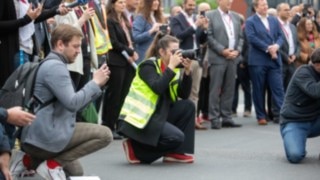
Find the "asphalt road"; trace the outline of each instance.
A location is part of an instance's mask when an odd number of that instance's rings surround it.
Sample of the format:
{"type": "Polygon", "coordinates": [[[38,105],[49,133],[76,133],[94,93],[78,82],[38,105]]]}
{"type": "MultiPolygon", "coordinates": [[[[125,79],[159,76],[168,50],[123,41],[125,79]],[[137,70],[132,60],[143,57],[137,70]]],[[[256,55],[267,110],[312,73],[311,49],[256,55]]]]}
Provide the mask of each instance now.
{"type": "MultiPolygon", "coordinates": [[[[172,164],[162,163],[162,158],[150,165],[131,165],[127,163],[122,146],[122,141],[117,140],[113,142],[106,148],[91,155],[84,157],[81,161],[84,167],[86,175],[97,175],[103,180],[221,180],[320,180],[320,162],[319,158],[320,148],[320,138],[309,139],[307,143],[307,158],[300,164],[296,165],[288,163],[285,157],[281,137],[279,131],[279,125],[271,123],[266,126],[258,126],[254,117],[244,119],[240,113],[238,118],[234,118],[236,122],[243,124],[243,127],[234,129],[228,128],[217,130],[196,131],[196,145],[195,162],[192,164],[172,164]]],[[[210,127],[209,123],[205,124],[210,127]]]]}

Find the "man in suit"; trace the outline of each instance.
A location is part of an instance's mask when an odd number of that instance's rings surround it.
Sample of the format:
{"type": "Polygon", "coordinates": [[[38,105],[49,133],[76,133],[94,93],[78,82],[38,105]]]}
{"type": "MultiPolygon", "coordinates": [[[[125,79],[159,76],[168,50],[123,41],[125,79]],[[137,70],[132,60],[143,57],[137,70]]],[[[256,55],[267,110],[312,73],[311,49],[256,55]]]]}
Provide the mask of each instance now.
{"type": "Polygon", "coordinates": [[[283,102],[284,95],[282,79],[282,64],[281,57],[278,51],[282,44],[284,39],[281,27],[276,17],[267,16],[268,5],[267,0],[254,0],[253,4],[256,14],[247,19],[245,29],[249,46],[248,62],[249,66],[249,71],[252,83],[253,91],[253,100],[256,112],[256,115],[259,125],[267,125],[265,106],[265,88],[267,83],[271,91],[275,106],[275,112],[279,112],[281,106],[283,102]]]}
{"type": "Polygon", "coordinates": [[[141,0],[126,0],[126,11],[125,11],[127,19],[128,19],[131,25],[133,24],[134,18],[136,14],[136,11],[139,5],[140,1],[141,0]]]}
{"type": "Polygon", "coordinates": [[[278,18],[282,31],[284,35],[285,36],[283,45],[280,47],[280,51],[281,57],[283,64],[283,76],[284,90],[286,91],[287,87],[292,76],[296,68],[294,63],[296,59],[299,54],[299,50],[300,48],[297,35],[297,31],[295,26],[289,22],[290,14],[290,7],[288,3],[281,3],[277,6],[277,10],[278,18]]]}
{"type": "MultiPolygon", "coordinates": [[[[199,45],[197,39],[197,35],[202,33],[199,31],[204,31],[203,26],[206,20],[205,16],[199,15],[197,18],[194,14],[196,4],[195,0],[184,0],[183,6],[183,10],[176,16],[171,19],[170,22],[171,33],[180,40],[180,48],[185,50],[190,49],[198,49],[199,45]]],[[[193,82],[192,83],[192,88],[191,93],[189,98],[195,105],[197,110],[198,99],[199,99],[198,93],[199,95],[200,84],[202,73],[202,69],[197,61],[192,61],[191,70],[192,68],[192,74],[191,74],[193,82]]],[[[204,128],[199,126],[199,128],[204,129],[204,128]]]]}
{"type": "Polygon", "coordinates": [[[240,57],[240,52],[242,51],[243,41],[243,35],[242,33],[240,16],[234,12],[230,11],[232,0],[218,0],[219,7],[215,10],[208,12],[207,16],[209,20],[208,35],[208,57],[210,69],[210,81],[209,104],[209,118],[212,122],[211,129],[220,129],[221,127],[241,127],[241,125],[234,122],[232,118],[232,105],[234,92],[236,71],[236,64],[240,57]]]}

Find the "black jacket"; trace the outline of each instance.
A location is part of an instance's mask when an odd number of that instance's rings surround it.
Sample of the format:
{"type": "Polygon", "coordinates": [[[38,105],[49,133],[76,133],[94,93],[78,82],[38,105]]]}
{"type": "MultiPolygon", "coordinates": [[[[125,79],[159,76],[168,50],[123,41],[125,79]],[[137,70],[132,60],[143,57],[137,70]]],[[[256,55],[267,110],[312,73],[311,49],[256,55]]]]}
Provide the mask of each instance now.
{"type": "MultiPolygon", "coordinates": [[[[129,65],[129,64],[127,60],[121,53],[124,49],[127,52],[130,57],[134,54],[134,50],[130,48],[129,47],[129,42],[123,29],[121,25],[116,21],[108,17],[107,21],[107,25],[111,42],[112,46],[112,48],[108,53],[109,57],[108,60],[108,64],[118,66],[125,66],[129,65]]],[[[131,29],[129,29],[129,31],[132,41],[132,36],[131,29]]]]}
{"type": "Polygon", "coordinates": [[[303,65],[297,69],[290,82],[287,90],[283,105],[280,112],[280,122],[284,123],[292,121],[308,121],[315,120],[320,114],[320,73],[316,72],[312,65],[303,65]]]}
{"type": "MultiPolygon", "coordinates": [[[[170,27],[172,35],[176,37],[180,40],[180,48],[185,50],[188,49],[194,49],[194,39],[193,35],[200,34],[202,33],[196,31],[202,31],[202,29],[201,28],[197,28],[196,30],[189,24],[186,18],[183,13],[179,13],[177,16],[173,17],[170,21],[170,27]]],[[[199,46],[198,41],[197,42],[197,46],[199,46]]]]}
{"type": "MultiPolygon", "coordinates": [[[[144,129],[139,129],[125,122],[121,123],[120,132],[133,139],[141,143],[156,146],[158,142],[163,126],[167,119],[168,114],[170,107],[173,103],[170,97],[169,86],[169,82],[174,78],[175,74],[171,69],[167,68],[161,75],[157,73],[156,67],[154,63],[150,60],[145,60],[140,64],[140,68],[139,75],[143,81],[145,81],[155,93],[159,94],[159,100],[155,112],[144,129]]],[[[191,91],[191,87],[192,81],[191,76],[184,75],[178,86],[178,97],[186,100],[189,96],[191,91]]]]}
{"type": "MultiPolygon", "coordinates": [[[[13,60],[14,56],[19,50],[19,28],[28,24],[33,20],[27,15],[17,20],[15,6],[13,0],[0,0],[0,57],[0,87],[2,87],[5,81],[14,70],[13,60]]],[[[57,7],[53,7],[52,9],[48,10],[44,10],[41,14],[34,22],[37,23],[45,20],[50,17],[52,17],[58,13],[56,11],[57,7]]]]}

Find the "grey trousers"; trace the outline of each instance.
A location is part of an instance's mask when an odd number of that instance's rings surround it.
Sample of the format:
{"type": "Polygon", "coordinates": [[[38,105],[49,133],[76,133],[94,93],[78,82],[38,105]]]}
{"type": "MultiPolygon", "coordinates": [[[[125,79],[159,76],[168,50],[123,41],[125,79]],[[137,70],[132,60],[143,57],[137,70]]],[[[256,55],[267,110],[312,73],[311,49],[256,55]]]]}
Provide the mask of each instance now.
{"type": "Polygon", "coordinates": [[[209,99],[209,119],[213,122],[220,121],[220,117],[223,122],[232,121],[232,105],[234,93],[236,73],[236,63],[231,60],[227,60],[225,64],[212,64],[210,67],[210,76],[209,99]]]}
{"type": "Polygon", "coordinates": [[[95,124],[85,123],[76,123],[75,131],[68,145],[60,152],[56,153],[47,151],[34,146],[29,144],[22,144],[23,151],[30,155],[32,159],[32,168],[36,169],[39,164],[44,161],[48,159],[53,159],[61,164],[66,174],[72,176],[81,176],[84,174],[83,169],[78,159],[84,156],[99,150],[107,146],[113,139],[111,131],[108,127],[95,124]]]}

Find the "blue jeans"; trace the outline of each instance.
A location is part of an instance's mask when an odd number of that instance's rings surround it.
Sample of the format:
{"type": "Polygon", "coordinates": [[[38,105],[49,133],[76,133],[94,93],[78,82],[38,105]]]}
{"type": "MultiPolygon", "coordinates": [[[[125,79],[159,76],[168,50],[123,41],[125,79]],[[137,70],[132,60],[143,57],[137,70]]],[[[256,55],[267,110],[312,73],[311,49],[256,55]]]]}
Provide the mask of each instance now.
{"type": "Polygon", "coordinates": [[[310,138],[315,137],[320,135],[320,117],[318,117],[318,118],[312,121],[302,122],[289,122],[281,125],[280,129],[283,140],[285,152],[286,154],[287,160],[292,163],[298,163],[305,157],[306,153],[306,142],[307,138],[310,138]]]}
{"type": "Polygon", "coordinates": [[[14,55],[14,69],[17,69],[20,65],[30,61],[30,57],[31,59],[30,55],[24,52],[22,54],[23,59],[20,59],[20,51],[18,52],[14,55]]]}

